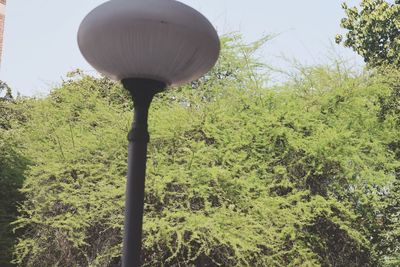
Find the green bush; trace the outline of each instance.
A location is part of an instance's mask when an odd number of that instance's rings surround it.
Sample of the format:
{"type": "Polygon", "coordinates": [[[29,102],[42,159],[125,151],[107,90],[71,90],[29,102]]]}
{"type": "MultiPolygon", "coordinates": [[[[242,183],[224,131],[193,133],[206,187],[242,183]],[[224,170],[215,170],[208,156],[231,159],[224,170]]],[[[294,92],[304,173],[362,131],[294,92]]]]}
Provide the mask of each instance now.
{"type": "Polygon", "coordinates": [[[15,241],[15,235],[12,230],[10,223],[16,219],[17,215],[17,203],[22,200],[21,194],[17,190],[22,187],[23,177],[23,173],[28,163],[28,161],[20,151],[21,143],[14,137],[19,135],[20,131],[18,124],[24,120],[23,112],[19,108],[22,99],[12,97],[11,90],[5,83],[0,81],[0,190],[0,266],[10,266],[10,262],[12,258],[12,251],[15,241]]]}
{"type": "MultiPolygon", "coordinates": [[[[152,105],[149,126],[151,135],[147,171],[144,228],[143,266],[379,266],[395,254],[385,248],[384,235],[398,235],[399,228],[393,220],[389,229],[385,229],[386,220],[393,215],[386,200],[393,195],[399,164],[398,154],[389,146],[399,140],[400,131],[393,112],[383,112],[385,101],[390,98],[392,90],[386,79],[365,74],[354,75],[347,71],[327,66],[308,68],[284,85],[264,88],[260,64],[251,59],[260,42],[246,47],[237,37],[224,38],[224,49],[221,60],[214,70],[195,83],[168,91],[158,96],[152,105]]],[[[94,78],[78,72],[44,98],[31,99],[26,105],[27,118],[20,138],[25,141],[21,150],[32,162],[26,172],[23,190],[25,199],[20,208],[20,215],[14,224],[21,234],[15,249],[15,263],[24,266],[120,266],[126,167],[126,136],[130,126],[132,105],[129,98],[119,85],[103,78],[94,78]]]]}

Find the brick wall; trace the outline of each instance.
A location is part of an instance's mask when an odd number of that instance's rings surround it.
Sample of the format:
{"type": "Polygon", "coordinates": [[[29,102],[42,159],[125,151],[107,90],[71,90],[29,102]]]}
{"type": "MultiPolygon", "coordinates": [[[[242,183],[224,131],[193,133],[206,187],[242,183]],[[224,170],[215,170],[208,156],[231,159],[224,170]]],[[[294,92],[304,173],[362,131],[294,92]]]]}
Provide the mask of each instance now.
{"type": "Polygon", "coordinates": [[[1,59],[3,48],[3,38],[4,30],[5,12],[5,8],[6,0],[0,0],[0,62],[1,64],[1,59]]]}

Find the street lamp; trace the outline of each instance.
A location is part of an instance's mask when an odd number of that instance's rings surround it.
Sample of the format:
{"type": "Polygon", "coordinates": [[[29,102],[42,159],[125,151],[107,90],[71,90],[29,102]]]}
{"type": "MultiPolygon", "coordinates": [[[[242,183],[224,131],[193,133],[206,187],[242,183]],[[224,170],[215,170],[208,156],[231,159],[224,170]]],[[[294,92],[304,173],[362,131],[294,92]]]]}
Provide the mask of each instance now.
{"type": "Polygon", "coordinates": [[[219,38],[214,28],[208,20],[201,14],[187,5],[174,0],[111,0],[97,7],[86,16],[80,26],[78,34],[78,45],[85,59],[99,72],[112,79],[121,81],[123,85],[130,93],[134,102],[134,120],[131,130],[128,135],[129,144],[128,151],[128,165],[122,267],[135,267],[140,265],[141,240],[142,230],[146,162],[149,137],[147,128],[148,110],[154,95],[164,90],[168,87],[182,84],[195,80],[210,70],[218,59],[220,48],[219,38]]]}

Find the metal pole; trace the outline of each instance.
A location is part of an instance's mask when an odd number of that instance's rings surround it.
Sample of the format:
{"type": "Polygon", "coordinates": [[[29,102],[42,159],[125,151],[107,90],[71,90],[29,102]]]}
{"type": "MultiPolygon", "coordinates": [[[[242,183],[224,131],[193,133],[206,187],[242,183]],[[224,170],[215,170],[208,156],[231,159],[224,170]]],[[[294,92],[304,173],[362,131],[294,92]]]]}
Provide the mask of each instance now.
{"type": "Polygon", "coordinates": [[[131,93],[134,104],[134,119],[131,130],[128,135],[129,144],[128,151],[128,166],[126,194],[125,215],[122,267],[140,267],[140,260],[142,240],[143,211],[144,205],[145,177],[147,154],[147,145],[149,141],[149,136],[147,123],[148,119],[148,111],[152,100],[155,94],[165,89],[165,84],[157,81],[144,79],[127,79],[122,81],[125,88],[131,93]]]}

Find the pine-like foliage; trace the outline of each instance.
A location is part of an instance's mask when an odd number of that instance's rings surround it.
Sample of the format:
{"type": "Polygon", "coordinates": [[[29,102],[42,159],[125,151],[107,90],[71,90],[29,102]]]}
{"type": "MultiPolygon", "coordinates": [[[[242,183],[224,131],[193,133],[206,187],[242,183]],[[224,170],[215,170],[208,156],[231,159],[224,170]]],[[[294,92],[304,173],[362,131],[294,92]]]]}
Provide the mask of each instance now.
{"type": "MultiPolygon", "coordinates": [[[[396,116],[389,112],[381,117],[384,100],[390,98],[391,86],[378,77],[355,75],[337,68],[323,67],[307,68],[284,86],[264,88],[261,65],[254,61],[253,53],[266,39],[251,45],[243,45],[237,37],[226,37],[220,63],[207,75],[190,85],[165,92],[156,98],[151,108],[149,126],[151,135],[147,171],[144,228],[143,266],[380,266],[385,258],[380,249],[385,236],[385,210],[390,214],[390,206],[383,200],[391,193],[400,161],[390,147],[400,136],[396,116]]],[[[14,224],[20,237],[15,248],[15,262],[22,266],[120,266],[126,167],[126,136],[130,126],[132,103],[119,84],[76,73],[47,96],[23,103],[27,114],[20,140],[24,141],[21,151],[32,162],[25,174],[23,192],[25,200],[20,207],[20,215],[14,224]]],[[[399,234],[392,219],[391,235],[399,234]]]]}

